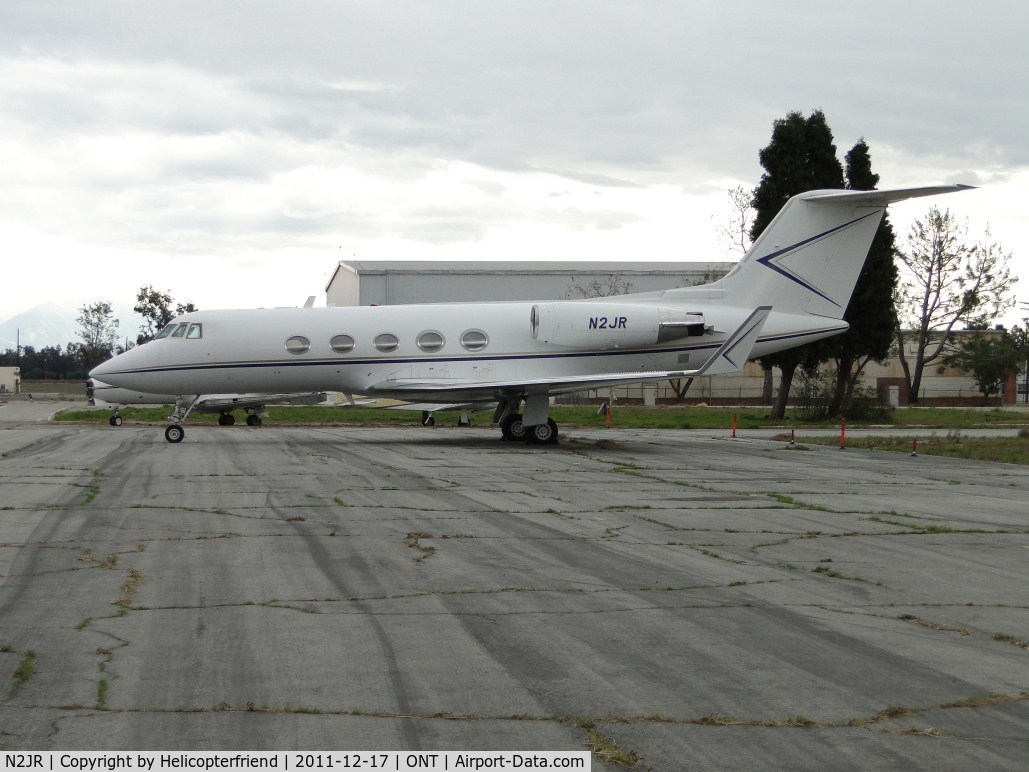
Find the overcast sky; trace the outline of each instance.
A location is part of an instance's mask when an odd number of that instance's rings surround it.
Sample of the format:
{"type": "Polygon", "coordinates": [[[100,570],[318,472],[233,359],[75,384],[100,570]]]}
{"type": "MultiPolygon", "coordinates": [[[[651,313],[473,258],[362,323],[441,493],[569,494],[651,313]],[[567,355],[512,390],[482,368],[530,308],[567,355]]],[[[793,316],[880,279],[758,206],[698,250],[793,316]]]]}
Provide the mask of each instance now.
{"type": "MultiPolygon", "coordinates": [[[[1029,3],[954,0],[834,2],[749,1],[419,2],[212,2],[67,2],[0,0],[0,321],[47,300],[82,304],[100,299],[131,306],[136,290],[147,283],[203,308],[296,305],[323,290],[338,260],[736,260],[717,230],[728,219],[727,189],[759,180],[758,150],[769,142],[772,123],[792,110],[824,110],[841,156],[861,137],[868,141],[881,188],[960,181],[982,188],[935,200],[968,220],[974,237],[989,224],[1023,276],[1029,273],[1029,110],[1029,3]]],[[[924,216],[931,202],[922,199],[890,209],[902,243],[912,218],[924,216]]],[[[1018,295],[1029,301],[1029,278],[1018,295]]]]}

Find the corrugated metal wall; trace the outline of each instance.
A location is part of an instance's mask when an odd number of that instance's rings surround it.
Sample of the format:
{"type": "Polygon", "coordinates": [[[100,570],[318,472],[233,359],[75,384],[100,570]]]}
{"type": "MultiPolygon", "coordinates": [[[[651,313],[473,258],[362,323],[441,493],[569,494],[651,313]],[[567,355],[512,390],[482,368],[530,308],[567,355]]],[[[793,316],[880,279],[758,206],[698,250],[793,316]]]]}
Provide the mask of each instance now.
{"type": "MultiPolygon", "coordinates": [[[[425,263],[424,271],[409,263],[381,264],[358,264],[359,305],[385,305],[418,303],[527,300],[556,300],[583,297],[582,288],[589,289],[595,280],[603,290],[617,289],[632,292],[647,292],[705,283],[715,280],[731,268],[732,263],[645,264],[632,264],[562,263],[560,270],[543,270],[505,269],[495,264],[473,263],[464,268],[440,269],[436,263],[425,263]]],[[[354,297],[349,286],[354,276],[350,271],[338,271],[327,289],[328,305],[343,305],[345,297],[354,297]]],[[[615,294],[605,290],[601,294],[615,294]]]]}

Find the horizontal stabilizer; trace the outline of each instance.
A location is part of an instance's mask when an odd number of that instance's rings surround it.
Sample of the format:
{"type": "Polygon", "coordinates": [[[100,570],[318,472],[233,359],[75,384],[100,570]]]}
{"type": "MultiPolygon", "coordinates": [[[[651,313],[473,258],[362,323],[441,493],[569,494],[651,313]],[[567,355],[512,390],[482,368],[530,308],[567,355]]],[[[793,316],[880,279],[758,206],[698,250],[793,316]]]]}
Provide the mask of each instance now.
{"type": "Polygon", "coordinates": [[[846,202],[860,205],[883,206],[914,198],[923,197],[974,189],[974,186],[958,184],[951,185],[929,186],[913,188],[862,191],[858,190],[816,190],[801,194],[797,198],[816,203],[825,202],[846,202]]]}

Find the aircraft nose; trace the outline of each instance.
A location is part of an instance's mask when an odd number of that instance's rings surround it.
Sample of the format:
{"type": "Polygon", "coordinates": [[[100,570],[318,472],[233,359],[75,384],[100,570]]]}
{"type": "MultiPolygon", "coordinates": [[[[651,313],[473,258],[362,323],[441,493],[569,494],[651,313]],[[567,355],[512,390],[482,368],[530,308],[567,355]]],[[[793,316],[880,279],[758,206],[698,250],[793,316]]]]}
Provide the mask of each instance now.
{"type": "Polygon", "coordinates": [[[95,380],[104,380],[104,376],[108,376],[113,369],[113,362],[115,361],[115,357],[113,357],[101,363],[89,371],[89,377],[95,380]]]}

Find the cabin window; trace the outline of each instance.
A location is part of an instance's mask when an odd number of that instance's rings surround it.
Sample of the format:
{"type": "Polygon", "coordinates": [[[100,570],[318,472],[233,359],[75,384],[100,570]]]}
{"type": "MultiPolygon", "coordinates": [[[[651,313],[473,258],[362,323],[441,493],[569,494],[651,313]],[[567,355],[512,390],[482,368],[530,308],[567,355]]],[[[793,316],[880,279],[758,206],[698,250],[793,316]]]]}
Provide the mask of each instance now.
{"type": "Polygon", "coordinates": [[[198,323],[191,323],[185,337],[188,339],[202,339],[202,324],[198,323]]]}
{"type": "Polygon", "coordinates": [[[479,329],[469,329],[462,334],[460,340],[462,346],[469,351],[479,351],[485,348],[488,344],[489,340],[487,334],[483,331],[479,329]]]}
{"type": "Polygon", "coordinates": [[[178,325],[176,323],[172,323],[165,326],[155,337],[155,339],[160,339],[165,338],[169,336],[177,329],[178,325]]]}
{"type": "Polygon", "coordinates": [[[445,344],[445,340],[442,334],[436,331],[430,330],[422,332],[417,336],[416,343],[420,349],[427,352],[436,352],[443,348],[445,344]]]}
{"type": "Polygon", "coordinates": [[[330,348],[337,353],[347,353],[353,350],[356,344],[354,338],[345,334],[339,334],[330,339],[330,348]]]}
{"type": "Polygon", "coordinates": [[[180,338],[184,336],[189,326],[189,323],[180,323],[176,329],[171,333],[171,336],[174,337],[180,338]]]}
{"type": "Polygon", "coordinates": [[[373,344],[376,349],[382,352],[392,352],[398,348],[399,342],[397,336],[391,333],[383,333],[375,337],[373,344]]]}
{"type": "Polygon", "coordinates": [[[288,352],[292,354],[298,355],[308,352],[311,346],[310,340],[304,336],[300,335],[296,335],[287,339],[285,343],[285,347],[288,352]]]}

